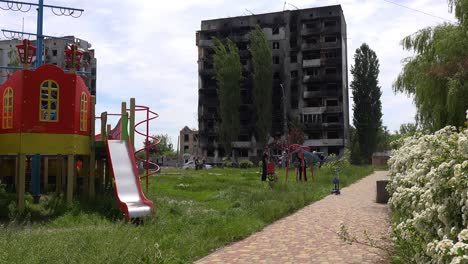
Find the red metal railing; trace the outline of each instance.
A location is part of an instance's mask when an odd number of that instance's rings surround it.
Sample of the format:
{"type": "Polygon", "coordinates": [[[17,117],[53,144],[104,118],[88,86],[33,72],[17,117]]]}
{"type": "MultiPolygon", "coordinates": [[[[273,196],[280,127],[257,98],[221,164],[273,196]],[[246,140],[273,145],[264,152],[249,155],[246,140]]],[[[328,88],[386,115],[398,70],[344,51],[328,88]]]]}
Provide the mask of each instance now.
{"type": "Polygon", "coordinates": [[[142,111],[146,111],[146,119],[135,124],[135,131],[136,133],[145,137],[145,144],[144,148],[140,149],[135,152],[135,156],[138,161],[144,161],[146,169],[146,175],[139,177],[142,178],[146,178],[146,190],[148,193],[148,182],[149,176],[154,175],[160,171],[160,167],[156,164],[149,161],[149,152],[150,148],[159,144],[160,143],[160,139],[149,135],[149,121],[153,120],[159,117],[159,115],[149,109],[149,107],[144,106],[140,106],[136,105],[134,110],[137,112],[142,111]],[[146,123],[146,133],[141,132],[136,129],[138,126],[143,124],[146,123]],[[146,151],[146,155],[145,159],[141,159],[136,155],[141,152],[146,151]],[[157,168],[150,173],[149,168],[150,164],[157,168]],[[154,139],[154,143],[150,144],[150,139],[154,139]]]}

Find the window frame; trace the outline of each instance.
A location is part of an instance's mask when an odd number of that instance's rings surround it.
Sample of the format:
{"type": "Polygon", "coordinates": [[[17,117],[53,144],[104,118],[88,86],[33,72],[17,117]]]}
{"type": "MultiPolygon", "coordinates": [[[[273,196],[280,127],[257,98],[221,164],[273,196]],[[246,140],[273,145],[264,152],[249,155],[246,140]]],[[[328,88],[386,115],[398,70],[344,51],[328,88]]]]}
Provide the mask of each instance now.
{"type": "Polygon", "coordinates": [[[12,87],[7,87],[4,91],[2,99],[3,100],[2,115],[2,129],[11,129],[13,128],[14,116],[14,92],[12,87]]]}
{"type": "Polygon", "coordinates": [[[56,81],[49,79],[44,81],[40,84],[39,113],[39,122],[59,122],[59,105],[60,87],[56,81]],[[56,112],[55,120],[51,118],[51,113],[56,112]],[[46,108],[42,109],[43,102],[45,102],[47,106],[46,108]],[[53,91],[56,91],[56,98],[53,98],[53,91]],[[43,98],[43,94],[46,90],[47,96],[43,98]],[[55,103],[55,109],[52,108],[52,103],[56,102],[55,103]],[[48,113],[45,119],[43,116],[44,113],[48,113]],[[45,87],[44,84],[48,84],[45,87]],[[55,87],[52,85],[55,84],[55,87]]]}
{"type": "Polygon", "coordinates": [[[88,97],[85,92],[82,92],[80,98],[80,131],[85,132],[87,132],[87,128],[88,118],[87,113],[88,115],[88,97]]]}

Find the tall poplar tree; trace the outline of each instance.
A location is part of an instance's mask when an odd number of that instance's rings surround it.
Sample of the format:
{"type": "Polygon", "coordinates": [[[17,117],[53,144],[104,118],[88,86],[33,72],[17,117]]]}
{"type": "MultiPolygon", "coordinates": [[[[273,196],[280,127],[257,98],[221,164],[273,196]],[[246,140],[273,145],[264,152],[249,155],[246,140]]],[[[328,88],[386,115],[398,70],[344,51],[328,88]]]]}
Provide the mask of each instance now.
{"type": "Polygon", "coordinates": [[[214,43],[213,48],[215,53],[213,54],[215,79],[217,81],[219,102],[220,106],[220,114],[222,121],[219,130],[220,142],[223,146],[228,156],[231,152],[232,148],[232,142],[237,140],[240,130],[240,124],[239,109],[241,101],[240,96],[240,83],[242,76],[242,67],[240,60],[238,49],[234,42],[228,39],[226,45],[222,43],[219,39],[213,37],[214,43]]]}
{"type": "Polygon", "coordinates": [[[363,43],[356,51],[354,58],[354,64],[351,68],[351,72],[353,76],[353,80],[350,85],[352,90],[353,100],[353,124],[356,129],[355,133],[357,141],[359,153],[362,162],[367,163],[371,162],[372,155],[376,150],[379,138],[378,136],[382,125],[382,114],[380,97],[382,93],[378,84],[379,66],[379,62],[375,53],[367,44],[363,43]]]}
{"type": "Polygon", "coordinates": [[[273,81],[272,60],[272,52],[268,41],[263,31],[258,24],[253,32],[250,33],[250,50],[252,57],[254,86],[253,93],[253,97],[256,113],[256,125],[258,140],[263,147],[265,145],[268,139],[268,135],[271,129],[272,123],[272,85],[273,81]]]}

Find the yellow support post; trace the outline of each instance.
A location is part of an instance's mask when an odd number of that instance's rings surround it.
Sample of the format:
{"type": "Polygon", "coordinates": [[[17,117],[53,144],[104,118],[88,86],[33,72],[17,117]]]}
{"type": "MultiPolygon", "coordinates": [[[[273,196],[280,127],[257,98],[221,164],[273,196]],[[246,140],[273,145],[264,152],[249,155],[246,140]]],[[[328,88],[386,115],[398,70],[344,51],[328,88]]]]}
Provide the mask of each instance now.
{"type": "Polygon", "coordinates": [[[108,159],[106,163],[104,163],[105,171],[105,181],[104,188],[107,189],[108,189],[111,184],[110,171],[109,161],[108,159]]]}
{"type": "Polygon", "coordinates": [[[94,95],[91,98],[91,115],[92,119],[91,126],[91,137],[92,143],[91,150],[89,158],[89,189],[89,200],[93,200],[95,196],[95,168],[96,162],[95,157],[96,153],[95,146],[95,141],[94,137],[95,133],[95,104],[96,100],[94,95]]]}
{"type": "Polygon", "coordinates": [[[18,176],[17,195],[17,202],[18,210],[21,214],[24,211],[25,207],[25,188],[26,168],[26,155],[21,153],[18,157],[18,176]]]}
{"type": "Polygon", "coordinates": [[[107,125],[107,112],[103,112],[102,114],[101,112],[101,141],[105,141],[107,137],[106,129],[107,125]]]}
{"type": "Polygon", "coordinates": [[[123,116],[127,114],[126,102],[122,102],[121,105],[121,115],[123,116]]]}
{"type": "Polygon", "coordinates": [[[68,155],[67,160],[67,186],[66,201],[68,205],[68,206],[72,205],[73,193],[73,189],[75,166],[75,156],[73,155],[68,155]]]}
{"type": "Polygon", "coordinates": [[[44,163],[43,178],[43,182],[44,186],[43,190],[45,190],[42,192],[46,193],[48,189],[48,185],[49,169],[49,159],[46,155],[46,157],[44,157],[44,163]]]}
{"type": "Polygon", "coordinates": [[[15,188],[19,187],[18,186],[19,172],[19,156],[16,156],[15,159],[15,188]]]}
{"type": "Polygon", "coordinates": [[[83,195],[84,197],[88,197],[89,191],[89,174],[90,170],[89,161],[90,161],[89,156],[83,156],[83,166],[81,170],[81,174],[83,178],[83,195]]]}
{"type": "Polygon", "coordinates": [[[129,130],[129,135],[130,141],[132,145],[133,149],[135,149],[135,129],[136,115],[135,117],[136,107],[135,98],[130,98],[130,111],[129,130]]]}
{"type": "Polygon", "coordinates": [[[57,157],[57,167],[56,180],[56,193],[59,194],[62,192],[62,187],[63,169],[63,157],[64,156],[60,155],[58,156],[57,157]]]}

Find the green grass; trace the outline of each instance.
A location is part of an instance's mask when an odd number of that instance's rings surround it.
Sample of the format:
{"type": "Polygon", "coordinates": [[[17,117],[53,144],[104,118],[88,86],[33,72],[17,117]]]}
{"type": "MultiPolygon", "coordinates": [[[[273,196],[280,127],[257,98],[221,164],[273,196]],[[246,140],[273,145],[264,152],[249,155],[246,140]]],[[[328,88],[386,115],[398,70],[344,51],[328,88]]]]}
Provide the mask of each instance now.
{"type": "MultiPolygon", "coordinates": [[[[5,223],[0,229],[0,263],[189,263],[202,257],[222,246],[243,238],[261,229],[266,225],[330,194],[333,176],[330,170],[322,169],[316,172],[315,182],[306,184],[296,183],[292,170],[289,184],[284,184],[284,170],[279,170],[279,181],[272,188],[266,183],[260,182],[259,169],[218,169],[199,171],[166,171],[150,180],[150,187],[147,197],[155,202],[156,216],[146,219],[143,225],[135,225],[124,222],[113,200],[113,194],[100,194],[95,204],[87,204],[76,201],[74,207],[67,210],[59,199],[50,199],[48,203],[35,208],[28,202],[29,216],[22,220],[5,223]]],[[[343,187],[348,185],[371,173],[372,167],[351,167],[342,170],[340,179],[343,187]]]]}

